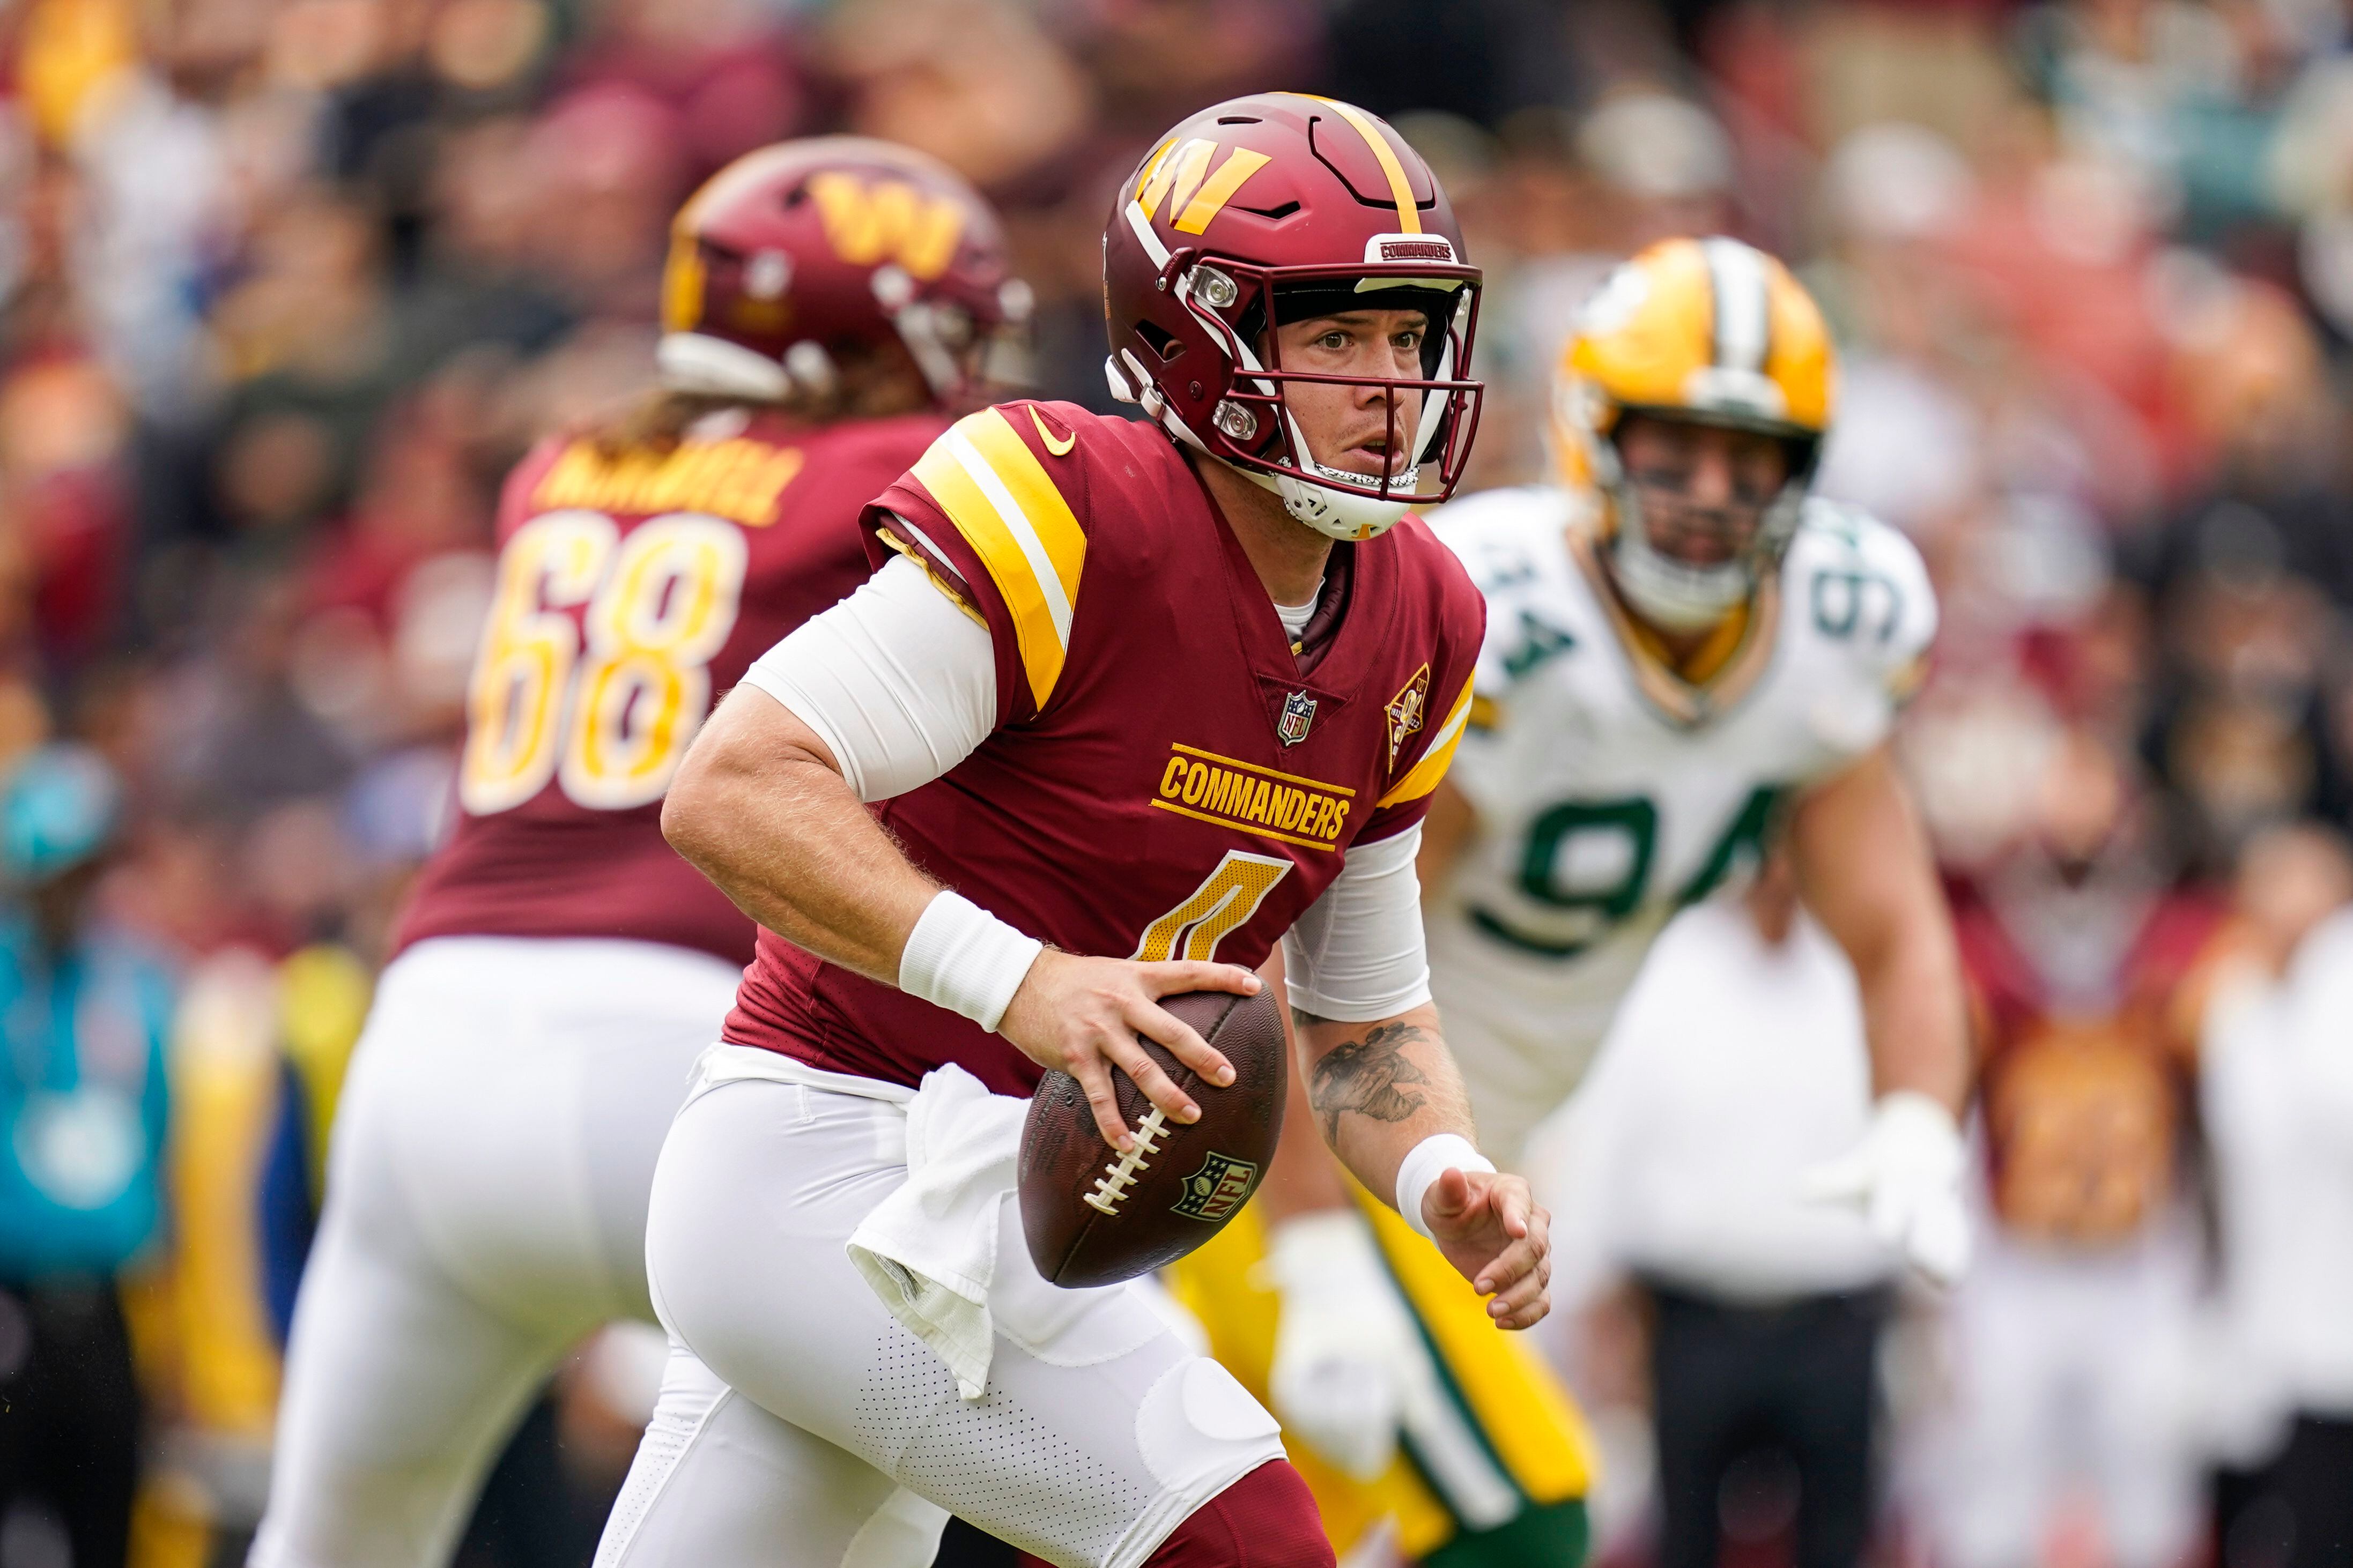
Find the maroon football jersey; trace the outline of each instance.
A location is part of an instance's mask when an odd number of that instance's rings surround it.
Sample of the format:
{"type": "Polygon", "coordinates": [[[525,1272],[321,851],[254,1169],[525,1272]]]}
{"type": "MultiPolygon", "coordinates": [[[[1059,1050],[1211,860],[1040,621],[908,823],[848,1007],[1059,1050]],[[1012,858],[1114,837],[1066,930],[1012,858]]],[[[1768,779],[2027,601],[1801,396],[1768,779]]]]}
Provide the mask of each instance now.
{"type": "Polygon", "coordinates": [[[497,590],[472,678],[453,833],[425,868],[397,937],[400,947],[434,935],[620,936],[698,949],[740,963],[752,957],[754,925],[661,837],[660,796],[709,709],[761,654],[806,619],[841,599],[871,574],[859,512],[940,434],[945,420],[928,414],[807,428],[770,416],[664,451],[605,454],[585,438],[543,442],[512,474],[501,500],[497,590]]]}
{"type": "MultiPolygon", "coordinates": [[[[1158,429],[1058,404],[1008,404],[961,420],[866,512],[876,547],[913,552],[983,616],[994,640],[1000,728],[944,777],[874,808],[918,867],[1022,931],[1073,953],[1220,960],[1254,968],[1337,873],[1349,847],[1401,832],[1423,816],[1466,716],[1484,604],[1452,555],[1414,518],[1366,543],[1335,545],[1317,615],[1295,648],[1241,547],[1184,458],[1158,429]]],[[[905,1083],[955,1061],[998,1092],[1028,1094],[1041,1072],[1010,1044],[956,1015],[812,956],[765,931],[723,1035],[837,1071],[905,1083]]]]}

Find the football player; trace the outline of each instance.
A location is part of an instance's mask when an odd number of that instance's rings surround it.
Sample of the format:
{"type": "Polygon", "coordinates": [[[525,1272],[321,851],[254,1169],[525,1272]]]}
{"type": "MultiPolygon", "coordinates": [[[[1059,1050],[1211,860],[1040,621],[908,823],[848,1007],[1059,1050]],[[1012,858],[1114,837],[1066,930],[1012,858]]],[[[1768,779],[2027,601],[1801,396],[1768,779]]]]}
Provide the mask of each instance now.
{"type": "Polygon", "coordinates": [[[1482,613],[1468,576],[1406,507],[1444,496],[1462,466],[1478,386],[1465,378],[1480,282],[1430,170],[1388,125],[1343,102],[1276,93],[1217,104],[1177,125],[1122,187],[1104,238],[1111,382],[1149,422],[1098,417],[1067,404],[1010,403],[962,420],[867,512],[882,564],[869,584],[765,655],[697,739],[663,813],[670,838],[763,924],[758,957],[662,1152],[648,1223],[649,1273],[675,1347],[661,1401],[598,1556],[607,1566],[794,1561],[922,1561],[943,1508],[1063,1568],[1333,1561],[1272,1418],[1218,1363],[1192,1352],[1135,1289],[1058,1289],[1030,1265],[1009,1194],[1025,1100],[1050,1068],[1082,1084],[1110,1146],[1148,1152],[1115,1107],[1115,1071],[1180,1123],[1199,1110],[1137,1044],[1147,1036],[1216,1083],[1232,1069],[1156,1000],[1187,990],[1256,991],[1255,969],[1285,937],[1290,987],[1322,1020],[1303,1031],[1319,1124],[1342,1162],[1485,1296],[1487,1321],[1521,1329],[1544,1315],[1548,1240],[1525,1184],[1480,1157],[1429,995],[1413,863],[1420,821],[1466,720],[1482,613]]]}
{"type": "Polygon", "coordinates": [[[499,508],[499,583],[472,681],[453,834],[422,873],[343,1090],[324,1212],[292,1321],[269,1509],[250,1560],[263,1568],[422,1568],[445,1562],[491,1459],[530,1394],[569,1345],[603,1321],[653,1316],[642,1259],[647,1196],[662,1136],[753,950],[752,923],[661,841],[659,804],[709,706],[762,651],[867,575],[858,510],[934,441],[1028,312],[994,214],[961,179],[935,163],[881,142],[842,138],[780,144],[748,155],[715,176],[679,214],[665,276],[659,390],[608,427],[545,441],[510,477],[499,508]]]}
{"type": "MultiPolygon", "coordinates": [[[[1620,268],[1588,303],[1558,375],[1552,436],[1565,482],[1489,492],[1445,507],[1431,521],[1478,582],[1490,610],[1468,731],[1451,777],[1435,788],[1419,853],[1434,994],[1463,1072],[1483,1145],[1510,1169],[1523,1161],[1530,1134],[1572,1091],[1653,940],[1672,914],[1746,871],[1768,834],[1786,835],[1804,899],[1859,971],[1874,1065],[1876,1110],[1862,1145],[1813,1180],[1817,1196],[1862,1204],[1878,1233],[1931,1276],[1950,1279],[1967,1257],[1958,1112],[1968,1077],[1964,995],[1949,920],[1928,848],[1887,752],[1892,721],[1924,671],[1936,610],[1919,556],[1893,529],[1808,493],[1833,405],[1833,353],[1817,306],[1778,261],[1735,240],[1658,243],[1620,268]]],[[[1208,1313],[1219,1354],[1261,1367],[1284,1423],[1371,1492],[1317,1471],[1327,1517],[1395,1515],[1408,1536],[1477,1562],[1482,1538],[1515,1551],[1508,1492],[1447,1482],[1438,1458],[1469,1426],[1492,1459],[1540,1447],[1554,1420],[1450,1396],[1472,1382],[1447,1363],[1460,1310],[1411,1290],[1413,1241],[1341,1208],[1307,1204],[1268,1227],[1261,1255],[1243,1230],[1186,1261],[1187,1301],[1233,1300],[1252,1276],[1281,1285],[1273,1341],[1230,1314],[1208,1313]]],[[[1487,1467],[1538,1503],[1527,1465],[1487,1467]]]]}

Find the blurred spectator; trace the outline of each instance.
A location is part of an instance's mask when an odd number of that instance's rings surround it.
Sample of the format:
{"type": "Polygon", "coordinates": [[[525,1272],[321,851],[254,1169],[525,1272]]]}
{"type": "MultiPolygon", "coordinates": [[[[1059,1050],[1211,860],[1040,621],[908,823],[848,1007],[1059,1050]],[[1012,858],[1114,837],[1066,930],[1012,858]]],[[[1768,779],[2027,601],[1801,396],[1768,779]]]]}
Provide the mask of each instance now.
{"type": "MultiPolygon", "coordinates": [[[[699,179],[755,147],[792,135],[804,117],[804,99],[792,49],[776,28],[771,8],[745,0],[615,0],[598,10],[591,30],[566,63],[565,76],[575,83],[625,82],[664,102],[673,115],[681,151],[699,179]]],[[[443,51],[453,67],[480,58],[454,40],[443,51]]]]}
{"type": "MultiPolygon", "coordinates": [[[[1800,1194],[1808,1171],[1849,1151],[1869,1121],[1870,1072],[1854,973],[1836,947],[1799,909],[1786,860],[1776,857],[1744,902],[1712,900],[1686,911],[1662,936],[1556,1136],[1564,1154],[1558,1226],[1565,1252],[1594,1247],[1587,1280],[1621,1270],[1638,1279],[1650,1326],[1650,1397],[1655,1438],[1660,1568],[1713,1568],[1725,1550],[1786,1539],[1795,1568],[1856,1568],[1875,1520],[1876,1354],[1894,1261],[1857,1212],[1806,1203],[1800,1194]]],[[[1567,1256],[1554,1288],[1566,1307],[1581,1290],[1567,1256]]]]}
{"type": "Polygon", "coordinates": [[[2022,1568],[2044,1561],[2074,1482],[2088,1486],[2102,1559],[2125,1568],[2172,1568],[2195,1536],[2196,1465],[2188,1412],[2187,1360],[2196,1266],[2183,1152],[2189,1142],[2198,964],[2213,941],[2219,914],[2208,901],[2179,891],[2131,763],[2093,731],[2066,730],[2044,754],[2026,832],[1978,875],[1957,918],[1978,1012],[1989,1215],[1977,1265],[1957,1290],[1950,1321],[1954,1408],[1926,1482],[1941,1560],[1956,1568],[2022,1568]]]}
{"type": "Polygon", "coordinates": [[[827,27],[828,58],[851,95],[847,121],[853,130],[914,147],[944,161],[984,189],[1011,185],[1070,147],[1098,110],[1093,84],[1029,8],[1002,0],[850,0],[835,10],[827,27]]]}
{"type": "Polygon", "coordinates": [[[1569,9],[1526,0],[1459,0],[1449,7],[1441,26],[1432,13],[1409,0],[1349,0],[1337,7],[1331,26],[1333,84],[1339,96],[1390,112],[1408,110],[1440,110],[1497,128],[1517,112],[1571,104],[1581,86],[1574,56],[1569,9]]]}
{"type": "Polygon", "coordinates": [[[2270,832],[2249,849],[2239,896],[2247,963],[2219,988],[2204,1028],[2203,1098],[2212,1136],[2221,1220],[2222,1331],[2210,1385],[2211,1435],[2219,1459],[2215,1555],[2223,1567],[2340,1568],[2353,1561],[2353,1340],[2345,1331],[2353,1294],[2353,868],[2341,836],[2307,826],[2270,832]]]}
{"type": "Polygon", "coordinates": [[[141,1411],[128,1331],[114,1292],[118,1278],[153,1241],[162,1220],[162,1163],[167,1104],[164,1050],[173,985],[157,963],[92,915],[90,898],[118,826],[122,789],[110,769],[86,749],[50,746],[26,755],[0,787],[0,859],[11,893],[0,923],[0,1029],[7,1046],[0,1078],[0,1540],[44,1539],[48,1559],[97,1568],[121,1568],[128,1548],[141,1411]]]}

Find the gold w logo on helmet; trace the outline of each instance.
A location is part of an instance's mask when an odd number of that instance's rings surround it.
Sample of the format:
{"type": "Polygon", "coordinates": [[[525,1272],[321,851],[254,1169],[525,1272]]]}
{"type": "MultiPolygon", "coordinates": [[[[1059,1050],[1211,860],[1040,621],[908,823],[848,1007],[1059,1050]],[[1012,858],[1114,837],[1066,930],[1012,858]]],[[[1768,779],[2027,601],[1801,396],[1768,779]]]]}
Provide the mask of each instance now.
{"type": "Polygon", "coordinates": [[[1212,173],[1209,167],[1219,147],[1206,139],[1191,138],[1180,144],[1166,143],[1141,170],[1134,198],[1147,222],[1155,216],[1164,196],[1167,201],[1175,229],[1198,235],[1254,173],[1271,161],[1269,155],[1248,149],[1236,149],[1212,173]]]}
{"type": "Polygon", "coordinates": [[[943,196],[928,195],[911,184],[887,180],[870,183],[846,173],[828,172],[810,178],[807,189],[818,208],[821,224],[828,244],[846,264],[868,267],[889,259],[916,279],[929,281],[944,273],[954,258],[962,231],[963,216],[955,203],[943,196]]]}

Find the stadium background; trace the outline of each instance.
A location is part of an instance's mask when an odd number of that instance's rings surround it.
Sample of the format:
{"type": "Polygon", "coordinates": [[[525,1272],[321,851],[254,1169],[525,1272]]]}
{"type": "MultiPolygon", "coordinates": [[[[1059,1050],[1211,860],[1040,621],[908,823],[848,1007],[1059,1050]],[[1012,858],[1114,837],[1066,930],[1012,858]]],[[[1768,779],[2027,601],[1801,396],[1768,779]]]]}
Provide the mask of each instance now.
{"type": "MultiPolygon", "coordinates": [[[[1666,233],[1727,230],[1788,256],[1825,303],[1846,354],[1845,404],[1822,484],[1900,524],[1930,559],[1947,614],[1935,677],[1909,719],[1905,752],[1942,853],[1965,876],[2032,819],[2045,761],[2072,741],[2137,765],[2149,873],[2224,901],[2242,848],[2267,826],[2353,809],[2353,693],[2343,616],[2353,597],[2353,9],[2330,0],[12,0],[0,24],[0,761],[56,737],[97,747],[129,782],[132,806],[100,895],[107,914],[168,955],[175,975],[169,1231],[126,1279],[150,1415],[134,1562],[232,1562],[264,1476],[277,1344],[331,1096],[405,882],[435,835],[493,562],[486,548],[495,483],[534,433],[607,404],[647,376],[666,218],[702,174],[763,141],[830,128],[895,138],[942,156],[1000,201],[1039,308],[1040,390],[1103,408],[1097,239],[1111,192],[1158,129],[1204,101],[1263,87],[1326,89],[1390,117],[1440,171],[1489,286],[1479,365],[1491,385],[1473,485],[1538,475],[1546,374],[1575,305],[1609,261],[1666,233]]],[[[624,1412],[645,1393],[643,1359],[617,1351],[570,1368],[505,1465],[469,1563],[582,1563],[634,1438],[624,1412]]],[[[0,1521],[0,1563],[40,1563],[40,1527],[0,1521]]]]}

